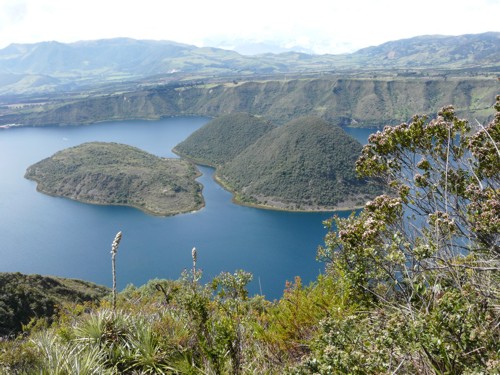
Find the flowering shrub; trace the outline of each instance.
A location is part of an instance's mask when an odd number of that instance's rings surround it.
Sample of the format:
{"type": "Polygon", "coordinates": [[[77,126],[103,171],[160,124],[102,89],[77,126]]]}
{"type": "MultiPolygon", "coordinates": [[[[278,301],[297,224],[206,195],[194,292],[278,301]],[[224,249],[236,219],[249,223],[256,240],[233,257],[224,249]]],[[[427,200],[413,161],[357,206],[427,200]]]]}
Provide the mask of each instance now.
{"type": "Polygon", "coordinates": [[[305,361],[299,372],[332,373],[377,373],[384,372],[456,374],[466,372],[496,372],[499,366],[498,345],[500,315],[497,307],[500,296],[499,284],[500,196],[500,95],[495,106],[497,113],[493,121],[486,126],[471,126],[467,121],[457,118],[451,106],[443,108],[436,118],[428,123],[425,117],[415,116],[410,123],[384,129],[371,136],[356,164],[358,173],[377,178],[386,183],[391,193],[368,202],[361,213],[345,219],[335,217],[325,223],[329,229],[324,246],[319,249],[318,256],[327,261],[330,274],[349,278],[358,300],[369,309],[369,317],[364,310],[351,318],[356,324],[326,320],[316,354],[305,361]],[[380,341],[380,337],[398,337],[397,340],[380,341]]]}

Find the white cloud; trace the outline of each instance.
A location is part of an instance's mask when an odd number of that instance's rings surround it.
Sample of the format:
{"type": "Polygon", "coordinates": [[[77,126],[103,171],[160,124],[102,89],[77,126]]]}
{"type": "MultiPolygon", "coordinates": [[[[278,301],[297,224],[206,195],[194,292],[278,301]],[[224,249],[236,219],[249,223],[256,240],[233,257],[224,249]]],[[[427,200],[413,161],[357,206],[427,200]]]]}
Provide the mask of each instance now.
{"type": "Polygon", "coordinates": [[[500,1],[478,0],[471,2],[467,0],[422,0],[415,2],[400,0],[352,0],[348,1],[330,0],[310,0],[303,2],[256,0],[244,3],[233,0],[184,0],[180,1],[154,0],[129,1],[117,0],[0,0],[0,48],[12,42],[36,42],[46,40],[72,41],[116,37],[121,36],[142,39],[166,39],[200,45],[208,38],[224,36],[260,40],[278,40],[285,44],[300,42],[320,52],[340,52],[382,43],[386,41],[426,34],[442,34],[453,35],[491,31],[499,31],[497,16],[500,12],[500,1]]]}

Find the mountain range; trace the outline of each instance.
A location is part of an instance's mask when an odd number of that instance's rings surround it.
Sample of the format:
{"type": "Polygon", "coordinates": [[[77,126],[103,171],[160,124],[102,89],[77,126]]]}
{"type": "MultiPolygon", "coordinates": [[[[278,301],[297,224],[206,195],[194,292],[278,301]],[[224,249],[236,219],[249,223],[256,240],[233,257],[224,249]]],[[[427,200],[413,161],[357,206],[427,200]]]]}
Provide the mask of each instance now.
{"type": "Polygon", "coordinates": [[[378,46],[366,48],[350,54],[332,55],[317,55],[292,51],[275,54],[271,53],[250,56],[219,48],[201,47],[168,41],[138,40],[123,38],[87,41],[65,44],[53,41],[30,44],[12,44],[0,51],[0,95],[21,94],[75,90],[90,86],[129,81],[141,81],[147,78],[156,82],[209,77],[251,77],[256,75],[301,74],[322,71],[336,71],[390,69],[497,69],[500,65],[500,32],[454,36],[422,36],[385,43],[378,46]]]}

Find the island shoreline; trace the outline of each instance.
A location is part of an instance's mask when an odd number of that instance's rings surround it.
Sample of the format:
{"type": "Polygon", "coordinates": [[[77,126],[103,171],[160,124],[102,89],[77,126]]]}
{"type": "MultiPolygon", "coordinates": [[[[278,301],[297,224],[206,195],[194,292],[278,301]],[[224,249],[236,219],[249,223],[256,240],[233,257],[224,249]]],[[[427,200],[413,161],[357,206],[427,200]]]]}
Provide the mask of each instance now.
{"type": "Polygon", "coordinates": [[[304,210],[298,209],[277,207],[277,206],[259,204],[255,203],[244,202],[238,199],[238,192],[234,189],[233,189],[218,176],[218,170],[217,166],[204,160],[190,157],[180,152],[174,147],[171,151],[181,158],[183,158],[193,163],[198,166],[203,166],[213,168],[215,171],[213,175],[213,180],[225,190],[232,194],[232,198],[231,201],[235,204],[246,207],[261,209],[272,211],[274,211],[304,213],[341,212],[356,211],[364,208],[364,204],[360,205],[346,206],[348,207],[341,206],[333,208],[321,207],[317,209],[304,210]]]}

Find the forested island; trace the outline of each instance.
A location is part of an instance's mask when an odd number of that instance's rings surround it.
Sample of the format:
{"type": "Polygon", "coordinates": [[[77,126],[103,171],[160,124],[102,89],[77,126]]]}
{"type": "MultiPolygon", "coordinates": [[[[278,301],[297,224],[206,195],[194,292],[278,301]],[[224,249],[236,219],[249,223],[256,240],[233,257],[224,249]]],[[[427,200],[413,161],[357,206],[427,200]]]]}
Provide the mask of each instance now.
{"type": "Polygon", "coordinates": [[[364,202],[382,192],[382,187],[371,181],[357,178],[355,171],[355,162],[362,148],[361,144],[339,127],[316,117],[302,117],[281,126],[275,126],[261,118],[247,114],[239,113],[220,116],[201,128],[174,148],[174,152],[203,164],[211,165],[217,168],[216,180],[233,193],[237,203],[267,208],[306,211],[324,211],[338,209],[351,209],[362,206],[364,202]]]}
{"type": "Polygon", "coordinates": [[[202,186],[194,180],[200,175],[195,166],[186,160],[161,158],[147,153],[135,147],[114,143],[92,142],[63,150],[29,167],[24,177],[38,182],[37,190],[50,195],[60,196],[88,203],[132,206],[152,214],[164,216],[197,210],[203,206],[202,186]]]}

